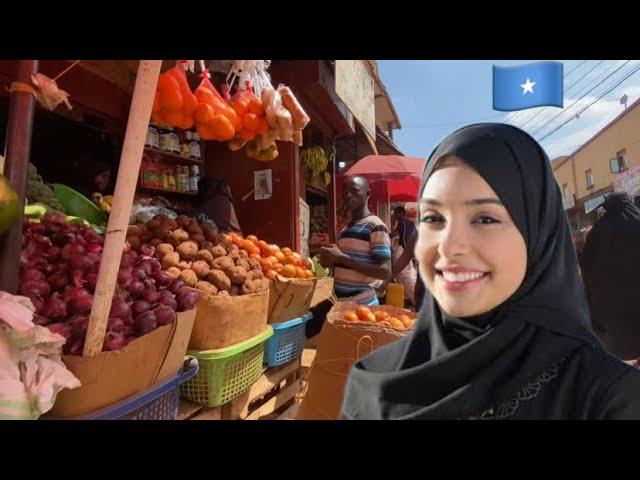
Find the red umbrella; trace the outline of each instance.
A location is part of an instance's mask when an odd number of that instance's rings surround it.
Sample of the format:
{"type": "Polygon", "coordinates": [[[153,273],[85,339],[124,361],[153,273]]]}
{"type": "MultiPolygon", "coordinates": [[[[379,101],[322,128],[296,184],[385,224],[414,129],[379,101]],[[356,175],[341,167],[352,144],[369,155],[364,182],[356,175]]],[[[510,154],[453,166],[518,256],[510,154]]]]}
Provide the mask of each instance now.
{"type": "Polygon", "coordinates": [[[425,164],[425,160],[421,158],[390,155],[371,155],[361,159],[345,172],[345,175],[350,176],[359,175],[367,177],[370,181],[389,180],[393,179],[398,180],[402,180],[408,177],[421,178],[425,164]]]}

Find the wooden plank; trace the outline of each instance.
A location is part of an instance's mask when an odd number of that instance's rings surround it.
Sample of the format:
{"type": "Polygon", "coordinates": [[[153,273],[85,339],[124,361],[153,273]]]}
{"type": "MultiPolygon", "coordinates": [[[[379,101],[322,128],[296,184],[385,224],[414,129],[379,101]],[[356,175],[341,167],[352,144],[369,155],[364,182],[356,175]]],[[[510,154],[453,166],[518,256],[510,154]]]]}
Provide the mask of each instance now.
{"type": "Polygon", "coordinates": [[[300,407],[300,403],[298,402],[294,402],[293,404],[280,415],[275,419],[278,420],[295,420],[297,416],[298,411],[300,407]]]}
{"type": "Polygon", "coordinates": [[[83,355],[87,357],[96,356],[101,352],[121,257],[129,220],[129,215],[134,197],[154,96],[162,62],[158,60],[140,60],[120,162],[114,195],[113,205],[105,236],[104,247],[84,348],[83,355]]]}
{"type": "Polygon", "coordinates": [[[243,394],[235,399],[230,404],[230,409],[229,414],[230,418],[245,418],[249,413],[249,405],[256,400],[270,392],[276,386],[290,374],[296,371],[299,367],[299,361],[294,361],[277,368],[267,370],[259,380],[248,390],[243,394]]]}
{"type": "Polygon", "coordinates": [[[295,394],[300,390],[300,380],[296,380],[296,381],[278,394],[269,400],[263,405],[246,417],[246,420],[256,420],[263,416],[273,412],[290,400],[295,397],[295,394]]]}
{"type": "Polygon", "coordinates": [[[196,413],[204,408],[203,406],[196,403],[185,400],[180,400],[179,405],[178,420],[183,420],[187,419],[191,417],[196,413]]]}

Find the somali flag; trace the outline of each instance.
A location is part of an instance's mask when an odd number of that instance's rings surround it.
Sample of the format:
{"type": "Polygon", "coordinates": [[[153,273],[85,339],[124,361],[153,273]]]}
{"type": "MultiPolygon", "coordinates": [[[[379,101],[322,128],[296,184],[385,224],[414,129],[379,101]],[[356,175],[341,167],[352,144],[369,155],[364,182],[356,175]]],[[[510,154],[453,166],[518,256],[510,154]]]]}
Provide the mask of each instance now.
{"type": "Polygon", "coordinates": [[[545,106],[563,107],[563,64],[559,62],[546,61],[511,67],[503,67],[493,66],[493,109],[501,111],[513,111],[545,106]]]}

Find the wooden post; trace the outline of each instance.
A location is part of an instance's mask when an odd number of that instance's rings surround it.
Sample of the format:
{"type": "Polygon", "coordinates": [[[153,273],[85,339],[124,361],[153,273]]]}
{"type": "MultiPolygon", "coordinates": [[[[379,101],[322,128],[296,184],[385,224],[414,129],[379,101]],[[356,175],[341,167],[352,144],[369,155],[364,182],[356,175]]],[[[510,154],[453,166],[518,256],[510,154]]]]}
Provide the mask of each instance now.
{"type": "MultiPolygon", "coordinates": [[[[11,92],[9,116],[6,141],[6,151],[4,173],[17,193],[23,209],[25,200],[27,177],[27,168],[29,162],[35,100],[32,94],[19,91],[11,92]]],[[[0,240],[0,290],[14,294],[17,293],[20,262],[19,262],[22,243],[23,214],[15,224],[0,240]]],[[[38,60],[19,60],[16,81],[31,84],[31,75],[37,73],[39,64],[38,60]]]]}
{"type": "Polygon", "coordinates": [[[162,64],[162,60],[141,60],[138,69],[118,172],[112,208],[106,232],[103,252],[83,354],[89,357],[98,355],[102,350],[105,333],[119,268],[137,182],[149,122],[159,74],[162,64]]]}
{"type": "Polygon", "coordinates": [[[330,163],[331,182],[327,189],[328,201],[328,231],[330,242],[335,244],[337,241],[336,237],[337,223],[337,200],[336,193],[337,189],[336,185],[337,181],[337,169],[336,167],[337,159],[330,163]]]}

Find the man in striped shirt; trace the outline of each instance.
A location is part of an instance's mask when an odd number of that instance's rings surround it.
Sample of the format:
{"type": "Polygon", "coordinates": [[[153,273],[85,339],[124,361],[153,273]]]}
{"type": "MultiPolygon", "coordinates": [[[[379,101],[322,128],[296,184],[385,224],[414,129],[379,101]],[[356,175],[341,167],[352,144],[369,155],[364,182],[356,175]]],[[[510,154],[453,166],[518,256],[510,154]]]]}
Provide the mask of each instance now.
{"type": "Polygon", "coordinates": [[[347,178],[343,190],[343,204],[351,213],[351,221],[340,234],[337,246],[324,247],[320,259],[323,266],[334,269],[335,293],[340,300],[354,301],[363,305],[378,305],[376,290],[389,280],[391,275],[391,244],[388,229],[382,220],[369,211],[368,204],[370,189],[368,180],[363,177],[356,176],[347,178]]]}

